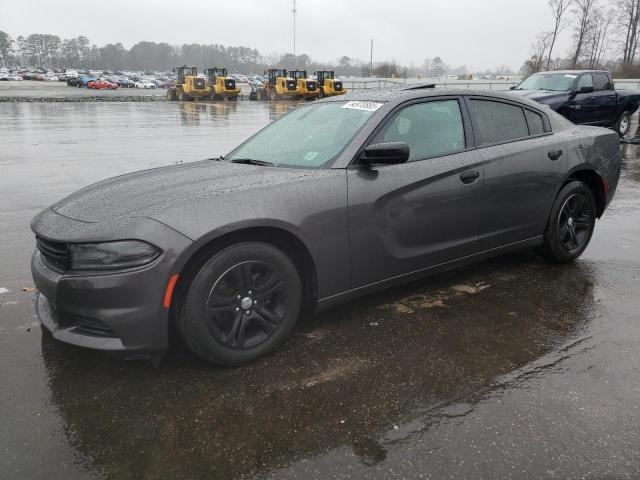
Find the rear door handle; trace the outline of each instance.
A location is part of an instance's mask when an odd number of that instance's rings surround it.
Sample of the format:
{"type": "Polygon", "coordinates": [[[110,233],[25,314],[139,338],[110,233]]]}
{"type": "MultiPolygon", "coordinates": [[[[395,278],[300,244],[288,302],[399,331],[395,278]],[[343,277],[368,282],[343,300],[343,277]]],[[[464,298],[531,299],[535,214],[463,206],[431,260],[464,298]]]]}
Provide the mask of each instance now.
{"type": "Polygon", "coordinates": [[[562,156],[563,152],[562,150],[555,150],[557,151],[552,151],[548,152],[548,157],[552,160],[557,160],[562,156]]]}
{"type": "Polygon", "coordinates": [[[468,172],[463,172],[460,176],[461,181],[466,184],[470,184],[473,183],[479,178],[480,174],[478,171],[466,171],[468,172]]]}

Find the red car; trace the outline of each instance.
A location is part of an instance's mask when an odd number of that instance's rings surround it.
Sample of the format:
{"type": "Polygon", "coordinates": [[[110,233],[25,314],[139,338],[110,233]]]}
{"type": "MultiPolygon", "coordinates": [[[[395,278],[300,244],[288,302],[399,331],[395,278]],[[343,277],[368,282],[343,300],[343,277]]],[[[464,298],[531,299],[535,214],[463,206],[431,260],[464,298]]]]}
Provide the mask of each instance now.
{"type": "Polygon", "coordinates": [[[87,88],[100,89],[107,89],[114,90],[118,88],[118,84],[114,83],[104,80],[92,80],[94,81],[89,81],[87,84],[87,88]]]}

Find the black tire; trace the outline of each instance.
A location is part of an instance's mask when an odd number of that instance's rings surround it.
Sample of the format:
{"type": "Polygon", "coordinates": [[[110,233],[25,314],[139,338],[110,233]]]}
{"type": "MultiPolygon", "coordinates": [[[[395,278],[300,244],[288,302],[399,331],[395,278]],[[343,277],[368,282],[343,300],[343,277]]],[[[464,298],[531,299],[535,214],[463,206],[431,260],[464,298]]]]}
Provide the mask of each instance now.
{"type": "Polygon", "coordinates": [[[537,251],[547,259],[555,263],[563,263],[570,262],[578,258],[588,246],[594,231],[596,218],[596,206],[592,192],[586,185],[579,181],[572,181],[563,187],[556,198],[552,208],[544,235],[544,245],[537,251]]]}
{"type": "Polygon", "coordinates": [[[631,115],[629,111],[624,111],[620,116],[617,121],[615,125],[615,129],[621,138],[625,137],[629,133],[631,126],[631,115]]]}
{"type": "Polygon", "coordinates": [[[271,88],[273,89],[270,89],[268,94],[269,100],[274,101],[278,100],[279,95],[278,94],[275,88],[271,88]]]}
{"type": "Polygon", "coordinates": [[[169,88],[167,91],[167,99],[170,101],[175,101],[176,99],[176,90],[172,88],[169,88]]]}
{"type": "Polygon", "coordinates": [[[184,341],[198,356],[207,361],[222,365],[233,366],[248,363],[276,349],[287,337],[295,326],[300,311],[302,291],[299,273],[290,258],[277,248],[268,244],[255,242],[247,242],[233,245],[217,253],[202,265],[190,285],[178,319],[178,326],[184,341]]]}
{"type": "Polygon", "coordinates": [[[319,99],[321,99],[325,98],[325,95],[324,88],[321,87],[319,90],[319,99]]]}

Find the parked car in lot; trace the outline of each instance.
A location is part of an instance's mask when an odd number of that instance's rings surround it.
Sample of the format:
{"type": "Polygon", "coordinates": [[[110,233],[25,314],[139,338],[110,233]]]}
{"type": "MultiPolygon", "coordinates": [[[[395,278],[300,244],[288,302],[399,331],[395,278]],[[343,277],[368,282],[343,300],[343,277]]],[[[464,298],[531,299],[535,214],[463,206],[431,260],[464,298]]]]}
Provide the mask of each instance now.
{"type": "Polygon", "coordinates": [[[512,89],[513,93],[518,94],[547,105],[576,124],[596,125],[612,128],[618,132],[620,136],[624,137],[630,129],[630,118],[638,109],[640,105],[640,91],[616,91],[610,74],[606,71],[565,71],[542,72],[534,74],[512,89]]]}
{"type": "Polygon", "coordinates": [[[355,93],[302,106],[262,129],[223,158],[159,168],[116,177],[82,189],[41,212],[31,223],[38,244],[32,259],[32,273],[38,290],[37,313],[45,328],[61,341],[136,358],[163,354],[176,334],[203,359],[226,365],[244,364],[277,348],[291,332],[302,308],[323,309],[390,286],[522,248],[533,247],[552,262],[569,262],[579,257],[588,245],[596,224],[616,192],[621,165],[618,134],[605,128],[576,126],[548,108],[527,99],[486,91],[414,89],[401,92],[355,93]]]}
{"type": "Polygon", "coordinates": [[[150,89],[154,89],[158,87],[153,83],[145,80],[135,81],[135,87],[137,88],[150,89]]]}
{"type": "Polygon", "coordinates": [[[98,80],[96,77],[88,75],[80,75],[77,79],[76,86],[79,87],[87,87],[88,83],[94,81],[98,80]]]}
{"type": "Polygon", "coordinates": [[[101,90],[114,90],[118,88],[117,84],[103,79],[100,79],[87,82],[87,88],[101,90]]]}

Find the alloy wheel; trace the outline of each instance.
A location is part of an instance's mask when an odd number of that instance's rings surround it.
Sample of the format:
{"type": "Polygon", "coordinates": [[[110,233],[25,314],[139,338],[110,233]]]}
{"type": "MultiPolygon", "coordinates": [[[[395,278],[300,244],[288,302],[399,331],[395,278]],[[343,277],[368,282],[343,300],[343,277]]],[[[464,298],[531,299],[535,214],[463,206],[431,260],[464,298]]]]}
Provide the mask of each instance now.
{"type": "Polygon", "coordinates": [[[205,314],[206,322],[210,332],[219,342],[232,349],[241,350],[254,347],[264,342],[277,331],[284,319],[286,312],[285,283],[282,275],[264,261],[247,261],[236,265],[225,271],[214,284],[207,299],[205,314]]]}
{"type": "Polygon", "coordinates": [[[624,114],[620,120],[619,125],[619,131],[622,135],[626,134],[629,128],[630,118],[628,114],[624,114]]]}
{"type": "Polygon", "coordinates": [[[594,218],[591,206],[589,201],[583,194],[573,194],[564,203],[560,211],[558,222],[558,228],[560,241],[563,247],[569,252],[574,252],[579,250],[584,247],[589,240],[593,226],[594,218]]]}

